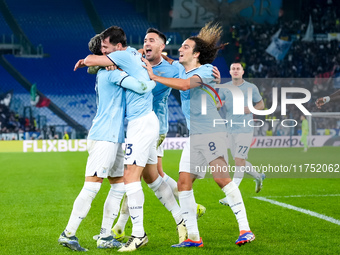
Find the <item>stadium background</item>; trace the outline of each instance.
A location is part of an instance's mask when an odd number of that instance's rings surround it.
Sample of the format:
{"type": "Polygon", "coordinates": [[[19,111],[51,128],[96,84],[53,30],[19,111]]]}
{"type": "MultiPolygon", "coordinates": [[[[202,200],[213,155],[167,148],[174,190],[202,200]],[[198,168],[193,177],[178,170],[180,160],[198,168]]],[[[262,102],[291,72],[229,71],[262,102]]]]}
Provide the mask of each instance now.
{"type": "MultiPolygon", "coordinates": [[[[85,138],[95,112],[94,76],[87,74],[85,69],[73,72],[74,63],[89,53],[87,43],[93,35],[112,25],[119,25],[126,31],[130,45],[141,49],[146,28],[155,27],[166,33],[169,39],[167,54],[175,58],[183,39],[198,32],[205,22],[213,19],[221,23],[224,29],[223,42],[230,43],[219,55],[215,62],[224,78],[228,78],[229,64],[235,60],[244,63],[246,79],[254,78],[269,107],[272,87],[281,87],[282,83],[307,88],[313,96],[305,106],[311,112],[340,112],[338,104],[330,103],[320,110],[315,108],[314,102],[317,97],[328,95],[339,88],[340,2],[335,0],[228,0],[172,0],[127,0],[123,1],[67,0],[0,0],[0,95],[1,140],[19,139],[24,141],[0,141],[0,223],[0,254],[68,254],[72,252],[58,245],[57,240],[68,220],[73,203],[83,184],[86,161],[85,138]],[[279,55],[266,52],[276,34],[279,55]],[[36,140],[42,138],[61,138],[65,130],[73,140],[36,140]],[[40,99],[33,103],[40,107],[31,106],[33,83],[40,99]],[[50,151],[54,153],[29,153],[50,151]],[[70,148],[77,151],[64,152],[70,148]]],[[[205,247],[200,250],[172,250],[169,246],[177,241],[173,220],[147,186],[143,184],[145,195],[145,228],[151,242],[138,254],[340,254],[338,235],[340,222],[339,205],[339,172],[333,172],[337,165],[339,171],[339,147],[326,145],[338,145],[339,124],[337,118],[313,118],[313,134],[321,138],[304,154],[301,148],[289,148],[299,146],[299,128],[256,130],[256,140],[249,154],[249,161],[255,166],[296,167],[297,171],[289,174],[267,173],[263,190],[255,195],[253,180],[245,177],[240,186],[252,230],[256,236],[255,242],[239,248],[234,243],[239,231],[234,216],[229,208],[221,206],[217,201],[224,196],[211,178],[197,181],[194,187],[196,200],[207,207],[207,212],[198,223],[205,247]],[[325,166],[327,171],[322,173],[310,172],[312,164],[325,166]]],[[[170,132],[165,144],[164,171],[177,181],[180,155],[187,134],[177,92],[173,91],[169,103],[170,132]]],[[[105,181],[77,233],[81,245],[89,249],[93,255],[114,252],[98,250],[91,236],[99,234],[103,205],[110,187],[105,181]]],[[[288,118],[299,119],[300,111],[290,107],[288,118]]],[[[281,118],[279,109],[271,118],[281,118]]],[[[131,223],[127,224],[126,233],[131,234],[131,223]]]]}
{"type": "MultiPolygon", "coordinates": [[[[95,77],[87,74],[85,68],[73,73],[73,67],[77,60],[89,54],[87,43],[93,35],[112,25],[119,25],[127,32],[128,44],[136,48],[141,48],[146,29],[155,26],[168,36],[167,52],[170,57],[177,58],[180,45],[185,38],[196,33],[208,20],[215,20],[223,25],[224,33],[222,41],[231,43],[220,53],[213,64],[219,68],[222,78],[229,78],[229,65],[234,61],[239,61],[244,65],[246,78],[255,78],[254,82],[259,87],[268,108],[272,104],[271,99],[272,88],[283,86],[281,78],[285,78],[285,86],[306,87],[312,94],[312,98],[306,107],[310,112],[318,111],[313,103],[316,98],[332,93],[340,84],[337,78],[340,74],[339,61],[339,1],[276,0],[220,1],[193,0],[153,1],[114,1],[103,4],[99,1],[87,0],[63,1],[24,0],[12,1],[2,0],[0,20],[0,64],[1,124],[0,135],[2,140],[22,139],[61,138],[66,130],[72,138],[85,138],[96,111],[94,87],[95,77]],[[275,34],[280,42],[273,48],[283,49],[279,55],[268,49],[275,34]],[[36,92],[30,88],[33,84],[36,92]],[[311,24],[314,30],[308,29],[311,24]]],[[[188,135],[180,108],[179,92],[173,91],[169,99],[169,137],[188,135]]],[[[317,124],[313,124],[313,134],[327,134],[338,135],[339,125],[336,119],[318,119],[317,124]]],[[[272,129],[266,125],[261,129],[257,129],[255,135],[299,135],[299,127],[286,129],[279,125],[272,129]]],[[[301,113],[296,108],[291,107],[286,117],[298,120],[301,113]]],[[[337,106],[328,104],[322,111],[339,111],[337,106]]],[[[279,108],[270,118],[280,118],[279,108]]]]}

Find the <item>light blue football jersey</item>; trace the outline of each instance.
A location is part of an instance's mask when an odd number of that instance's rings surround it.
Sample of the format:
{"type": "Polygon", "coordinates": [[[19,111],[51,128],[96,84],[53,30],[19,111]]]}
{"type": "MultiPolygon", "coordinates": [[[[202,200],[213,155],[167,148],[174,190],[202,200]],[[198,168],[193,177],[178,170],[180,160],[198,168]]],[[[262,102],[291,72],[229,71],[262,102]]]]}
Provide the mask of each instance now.
{"type": "MultiPolygon", "coordinates": [[[[160,129],[159,134],[166,134],[168,131],[168,98],[171,92],[171,88],[157,82],[156,87],[152,90],[153,96],[153,109],[159,120],[160,125],[160,129]]],[[[170,64],[162,58],[161,62],[155,66],[152,67],[153,71],[155,75],[170,78],[178,78],[178,68],[170,64]]]]}
{"type": "Polygon", "coordinates": [[[118,70],[112,71],[106,71],[105,69],[101,69],[97,72],[95,91],[96,89],[97,112],[88,135],[87,139],[123,143],[124,141],[124,127],[125,105],[125,90],[120,85],[123,79],[128,76],[126,73],[118,70]]]}
{"type": "MultiPolygon", "coordinates": [[[[249,126],[247,122],[253,119],[253,113],[243,115],[233,114],[233,98],[232,94],[229,89],[225,88],[220,88],[219,93],[221,100],[225,101],[224,107],[226,107],[226,120],[228,121],[227,125],[227,129],[228,133],[253,133],[253,127],[254,123],[252,123],[249,126]]],[[[252,97],[253,103],[261,102],[262,98],[256,85],[245,81],[237,87],[243,92],[244,96],[244,106],[248,106],[248,88],[252,88],[252,97]]],[[[231,80],[227,85],[233,85],[231,80]]]]}
{"type": "Polygon", "coordinates": [[[184,68],[180,68],[179,77],[183,79],[186,79],[196,75],[200,77],[203,83],[202,85],[181,93],[182,107],[183,113],[187,120],[188,129],[190,130],[190,134],[207,134],[219,132],[226,132],[226,127],[219,125],[214,126],[214,120],[221,118],[217,110],[215,98],[215,87],[216,83],[213,76],[213,66],[210,64],[206,64],[199,67],[186,72],[184,68]],[[201,113],[203,108],[205,108],[206,114],[201,113]],[[206,107],[202,107],[204,101],[206,101],[206,107]],[[205,85],[209,85],[212,89],[205,85]]]}
{"type": "MultiPolygon", "coordinates": [[[[188,130],[190,130],[190,89],[185,91],[180,90],[181,104],[181,108],[184,116],[186,120],[188,130]],[[188,108],[189,110],[187,110],[188,108]]],[[[185,75],[185,69],[182,64],[179,63],[179,61],[175,61],[171,64],[174,66],[178,69],[179,74],[179,78],[185,79],[184,78],[180,77],[185,75]]]]}
{"type": "MultiPolygon", "coordinates": [[[[131,76],[141,81],[149,81],[150,79],[146,69],[142,66],[146,64],[141,61],[142,55],[135,49],[131,47],[127,47],[127,49],[122,51],[116,51],[111,53],[107,55],[110,60],[120,68],[127,72],[131,76]]],[[[146,115],[152,111],[153,96],[151,91],[144,94],[139,94],[131,90],[127,90],[125,94],[126,96],[126,117],[129,121],[146,115]]]]}

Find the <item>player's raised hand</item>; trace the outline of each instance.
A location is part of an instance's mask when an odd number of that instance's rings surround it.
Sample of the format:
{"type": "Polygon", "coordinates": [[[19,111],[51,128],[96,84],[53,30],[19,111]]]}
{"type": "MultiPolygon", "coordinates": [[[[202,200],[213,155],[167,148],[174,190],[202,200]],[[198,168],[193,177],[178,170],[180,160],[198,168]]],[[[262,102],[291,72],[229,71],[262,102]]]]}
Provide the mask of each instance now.
{"type": "Polygon", "coordinates": [[[107,66],[104,68],[108,71],[112,71],[117,69],[117,66],[115,65],[110,65],[112,66],[107,66]]]}
{"type": "Polygon", "coordinates": [[[152,79],[152,81],[155,76],[153,72],[152,67],[150,63],[146,58],[142,58],[142,60],[145,64],[145,67],[143,64],[143,66],[147,71],[149,75],[150,79],[152,79]]]}
{"type": "Polygon", "coordinates": [[[223,105],[224,105],[225,101],[221,101],[221,102],[218,100],[217,99],[216,106],[219,111],[223,105]]]}
{"type": "Polygon", "coordinates": [[[138,52],[143,55],[144,55],[144,49],[142,48],[143,49],[138,49],[138,52]]]}
{"type": "Polygon", "coordinates": [[[326,100],[330,97],[326,98],[328,97],[321,97],[323,98],[318,98],[315,103],[318,108],[320,109],[323,105],[329,101],[330,100],[326,100]]]}
{"type": "Polygon", "coordinates": [[[86,66],[84,62],[84,59],[82,59],[78,60],[79,61],[75,64],[74,71],[75,71],[79,68],[87,67],[86,66]]]}
{"type": "Polygon", "coordinates": [[[213,66],[213,76],[215,77],[214,81],[218,84],[222,83],[221,82],[221,76],[219,71],[217,67],[215,66],[213,66]]]}

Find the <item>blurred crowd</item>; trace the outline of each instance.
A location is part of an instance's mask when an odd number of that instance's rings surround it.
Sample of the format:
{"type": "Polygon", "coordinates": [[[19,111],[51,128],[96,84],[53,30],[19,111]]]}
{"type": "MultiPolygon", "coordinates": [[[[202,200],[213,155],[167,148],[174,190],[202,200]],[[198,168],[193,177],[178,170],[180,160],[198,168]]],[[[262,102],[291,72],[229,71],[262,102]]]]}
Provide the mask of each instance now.
{"type": "MultiPolygon", "coordinates": [[[[309,90],[312,95],[312,99],[305,106],[310,112],[319,111],[316,107],[314,103],[317,98],[331,94],[338,89],[333,85],[339,85],[334,77],[340,76],[340,43],[338,39],[328,40],[328,33],[340,33],[340,1],[330,0],[311,0],[308,5],[303,8],[299,20],[295,20],[285,21],[284,14],[280,17],[276,25],[268,24],[255,24],[246,22],[231,28],[232,42],[237,49],[236,62],[241,62],[245,70],[245,77],[250,78],[255,78],[254,82],[259,88],[269,108],[272,104],[272,88],[277,87],[280,91],[280,87],[303,87],[309,90]],[[265,51],[272,42],[272,38],[279,30],[279,39],[286,41],[292,41],[291,47],[283,60],[277,60],[265,51]],[[303,41],[308,26],[310,17],[312,21],[314,33],[314,39],[311,41],[303,41]],[[316,34],[323,34],[324,40],[317,40],[316,34]],[[272,78],[270,79],[260,79],[262,78],[272,78]]],[[[318,120],[318,128],[338,128],[338,119],[327,119],[323,121],[318,120]]],[[[340,105],[334,104],[327,104],[322,109],[323,112],[340,112],[340,105]]],[[[295,119],[299,119],[301,112],[297,107],[289,107],[289,116],[295,119]]],[[[280,117],[279,107],[275,113],[276,117],[280,117]]]]}
{"type": "Polygon", "coordinates": [[[0,104],[0,133],[15,133],[20,132],[37,131],[37,124],[35,119],[33,118],[31,122],[29,118],[26,118],[10,110],[9,107],[3,104],[0,104]]]}

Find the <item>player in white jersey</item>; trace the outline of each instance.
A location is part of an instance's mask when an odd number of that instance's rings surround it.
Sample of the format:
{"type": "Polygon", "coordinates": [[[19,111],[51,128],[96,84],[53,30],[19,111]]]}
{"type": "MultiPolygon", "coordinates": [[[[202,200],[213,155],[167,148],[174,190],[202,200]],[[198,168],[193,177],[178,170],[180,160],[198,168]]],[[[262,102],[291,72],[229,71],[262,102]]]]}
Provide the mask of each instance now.
{"type": "Polygon", "coordinates": [[[203,242],[198,230],[196,215],[196,204],[192,188],[193,181],[197,178],[202,178],[206,175],[202,168],[208,165],[217,170],[212,173],[215,181],[220,187],[228,199],[231,208],[235,215],[239,225],[240,235],[235,244],[242,245],[255,239],[254,234],[250,230],[242,197],[237,185],[230,178],[227,169],[225,145],[225,127],[213,127],[213,118],[220,119],[213,97],[206,97],[210,93],[208,90],[215,92],[213,88],[214,84],[212,73],[212,66],[208,64],[214,60],[217,54],[219,48],[216,44],[220,38],[223,29],[217,25],[211,25],[210,23],[200,30],[199,36],[193,36],[184,41],[179,51],[180,57],[179,56],[180,79],[161,77],[153,74],[151,65],[145,59],[146,67],[151,79],[173,88],[181,90],[182,108],[184,114],[187,120],[187,124],[190,131],[190,139],[183,150],[180,164],[178,186],[180,203],[186,223],[189,238],[180,244],[172,246],[175,247],[203,247],[203,242]],[[206,115],[201,113],[203,102],[205,102],[206,115]]]}
{"type": "MultiPolygon", "coordinates": [[[[235,161],[235,165],[236,169],[234,174],[233,181],[239,186],[243,178],[245,172],[255,178],[256,185],[255,186],[255,192],[258,193],[261,189],[263,180],[266,176],[257,172],[250,162],[246,161],[253,137],[253,125],[249,126],[249,121],[253,120],[253,115],[250,111],[248,105],[248,96],[249,98],[248,89],[250,88],[252,92],[251,98],[255,109],[260,110],[264,109],[264,103],[257,87],[257,86],[244,80],[243,77],[244,71],[242,65],[239,63],[232,63],[230,67],[230,74],[233,80],[225,84],[228,86],[236,86],[241,90],[244,96],[244,114],[238,115],[233,114],[233,96],[231,92],[228,88],[220,88],[219,95],[226,109],[227,130],[228,136],[228,142],[231,153],[235,161]]],[[[225,199],[221,199],[220,204],[226,204],[225,199]]]]}
{"type": "MultiPolygon", "coordinates": [[[[134,78],[119,70],[111,71],[100,69],[97,75],[95,91],[97,95],[97,112],[87,138],[87,146],[89,155],[87,161],[84,186],[74,203],[72,212],[68,223],[64,231],[60,236],[58,240],[59,243],[73,250],[80,251],[86,251],[87,249],[81,247],[75,235],[78,228],[81,222],[86,216],[91,206],[92,202],[100,188],[104,178],[108,178],[111,187],[104,206],[104,215],[100,238],[97,243],[97,248],[107,248],[120,247],[123,245],[113,238],[111,234],[110,229],[115,218],[113,215],[117,215],[119,210],[119,205],[125,191],[123,180],[123,170],[124,172],[122,143],[124,142],[124,128],[123,124],[125,109],[125,90],[122,88],[126,86],[141,92],[143,87],[147,91],[151,91],[155,84],[154,82],[149,82],[141,83],[134,78]]],[[[99,54],[98,49],[101,41],[98,35],[89,42],[90,50],[94,53],[99,54]]],[[[108,51],[114,51],[112,44],[108,46],[108,51]]]]}
{"type": "MultiPolygon", "coordinates": [[[[159,129],[159,123],[156,115],[152,110],[152,93],[149,92],[142,95],[131,91],[126,91],[126,117],[128,121],[126,145],[124,162],[127,166],[124,172],[124,181],[128,202],[130,217],[133,225],[131,237],[124,247],[119,250],[121,252],[132,251],[145,245],[148,241],[143,224],[143,216],[144,194],[142,188],[140,179],[141,175],[150,188],[154,191],[156,195],[161,202],[172,214],[177,224],[185,228],[180,208],[177,203],[168,184],[158,175],[157,167],[156,141],[158,137],[159,129]]],[[[121,28],[113,26],[103,32],[103,44],[107,40],[114,44],[117,50],[107,56],[100,56],[90,55],[76,64],[75,70],[80,67],[91,66],[109,66],[113,64],[122,69],[132,76],[141,80],[146,81],[150,80],[141,60],[141,54],[134,49],[126,45],[126,37],[124,32],[121,28]]]]}

